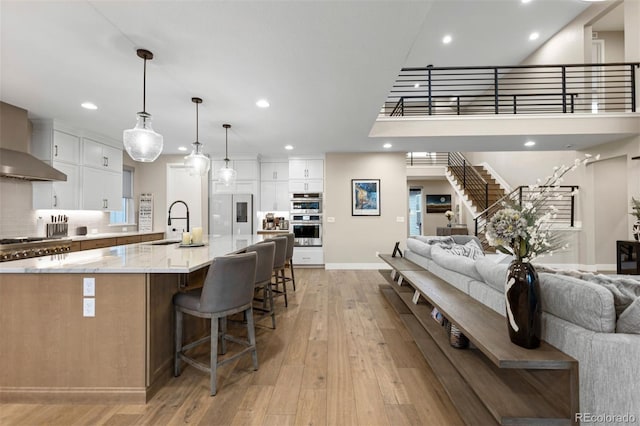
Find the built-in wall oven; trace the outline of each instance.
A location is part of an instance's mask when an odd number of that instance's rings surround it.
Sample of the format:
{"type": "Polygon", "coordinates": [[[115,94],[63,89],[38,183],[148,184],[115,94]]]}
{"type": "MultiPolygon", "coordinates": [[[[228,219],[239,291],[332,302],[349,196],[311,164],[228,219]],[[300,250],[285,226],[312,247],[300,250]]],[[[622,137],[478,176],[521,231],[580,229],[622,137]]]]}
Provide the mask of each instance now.
{"type": "Polygon", "coordinates": [[[319,214],[291,214],[290,225],[289,225],[295,237],[295,246],[317,247],[322,246],[322,216],[319,214]]]}
{"type": "Polygon", "coordinates": [[[293,193],[291,196],[291,208],[290,210],[291,214],[318,214],[322,213],[322,193],[293,193]]]}

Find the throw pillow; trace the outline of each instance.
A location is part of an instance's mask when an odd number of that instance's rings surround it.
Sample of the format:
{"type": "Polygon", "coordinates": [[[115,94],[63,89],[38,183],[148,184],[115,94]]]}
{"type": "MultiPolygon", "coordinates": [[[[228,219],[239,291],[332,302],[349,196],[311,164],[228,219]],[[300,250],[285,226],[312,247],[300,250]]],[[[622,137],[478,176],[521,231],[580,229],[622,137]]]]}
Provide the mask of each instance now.
{"type": "Polygon", "coordinates": [[[616,332],[621,333],[640,334],[640,297],[638,297],[621,313],[618,319],[616,326],[616,332]]]}

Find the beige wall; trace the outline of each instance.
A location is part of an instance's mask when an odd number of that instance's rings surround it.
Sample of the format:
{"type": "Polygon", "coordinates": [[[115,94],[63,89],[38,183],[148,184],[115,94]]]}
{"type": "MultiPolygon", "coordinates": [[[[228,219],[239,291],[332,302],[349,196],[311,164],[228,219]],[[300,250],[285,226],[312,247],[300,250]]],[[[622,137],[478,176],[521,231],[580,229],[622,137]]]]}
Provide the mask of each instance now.
{"type": "Polygon", "coordinates": [[[328,153],[325,158],[324,235],[324,251],[325,263],[329,267],[336,264],[366,264],[379,263],[376,252],[391,253],[395,242],[400,240],[402,248],[407,237],[407,209],[408,197],[405,158],[405,153],[372,153],[342,154],[328,153]],[[351,216],[351,179],[381,179],[380,196],[381,216],[351,216]],[[330,217],[336,220],[332,223],[327,222],[330,217]],[[402,218],[405,222],[398,222],[396,218],[402,218]]]}

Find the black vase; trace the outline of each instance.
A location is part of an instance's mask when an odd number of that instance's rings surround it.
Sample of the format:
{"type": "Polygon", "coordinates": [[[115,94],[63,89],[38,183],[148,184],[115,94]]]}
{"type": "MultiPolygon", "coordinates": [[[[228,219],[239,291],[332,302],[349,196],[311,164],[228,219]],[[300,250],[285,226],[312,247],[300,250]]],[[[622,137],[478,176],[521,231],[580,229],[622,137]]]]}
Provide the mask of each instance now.
{"type": "Polygon", "coordinates": [[[540,303],[540,292],[538,276],[534,268],[530,263],[515,260],[509,265],[505,290],[506,296],[507,324],[511,341],[515,344],[528,349],[536,348],[540,346],[541,323],[540,318],[541,314],[540,303]]]}

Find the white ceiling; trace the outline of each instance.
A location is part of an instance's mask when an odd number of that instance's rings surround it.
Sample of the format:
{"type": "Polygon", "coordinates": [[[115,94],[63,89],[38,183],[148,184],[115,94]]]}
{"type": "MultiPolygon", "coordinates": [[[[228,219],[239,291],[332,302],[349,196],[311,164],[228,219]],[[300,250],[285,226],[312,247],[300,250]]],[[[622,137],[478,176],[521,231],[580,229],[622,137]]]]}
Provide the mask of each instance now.
{"type": "MultiPolygon", "coordinates": [[[[155,129],[165,137],[165,153],[177,154],[179,145],[189,146],[195,139],[195,107],[190,98],[196,95],[204,100],[200,107],[200,139],[205,151],[216,157],[224,151],[224,122],[233,124],[228,137],[230,154],[260,154],[266,156],[381,150],[382,141],[367,136],[397,74],[402,66],[503,65],[517,64],[589,5],[581,0],[534,0],[524,5],[520,0],[324,1],[1,1],[0,6],[0,97],[2,101],[27,109],[32,118],[53,118],[121,140],[122,130],[135,126],[135,112],[142,110],[142,81],[143,61],[135,53],[136,48],[150,49],[156,57],[147,66],[147,111],[153,115],[155,129]],[[269,109],[258,109],[254,103],[263,96],[272,103],[269,109]],[[100,109],[90,112],[79,107],[84,100],[96,103],[100,109]],[[453,42],[446,47],[440,41],[445,32],[453,35],[453,42]],[[536,30],[542,36],[535,42],[528,41],[529,32],[536,30]],[[284,151],[285,144],[294,144],[295,151],[284,151]]],[[[419,141],[395,141],[394,149],[401,151],[421,145],[419,141]]]]}

